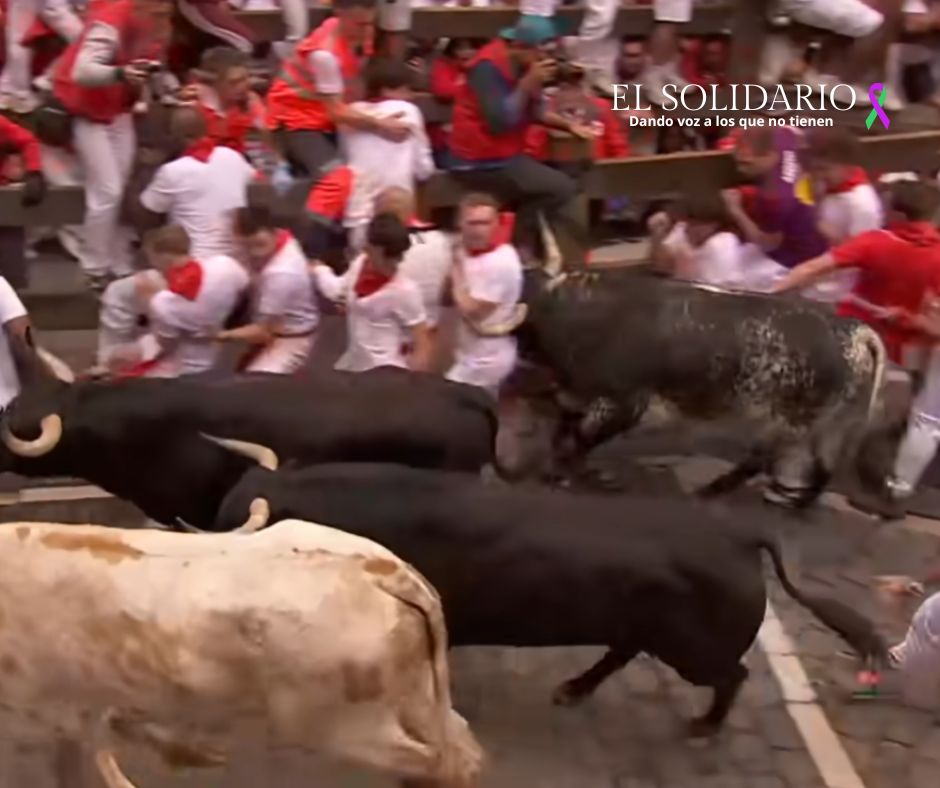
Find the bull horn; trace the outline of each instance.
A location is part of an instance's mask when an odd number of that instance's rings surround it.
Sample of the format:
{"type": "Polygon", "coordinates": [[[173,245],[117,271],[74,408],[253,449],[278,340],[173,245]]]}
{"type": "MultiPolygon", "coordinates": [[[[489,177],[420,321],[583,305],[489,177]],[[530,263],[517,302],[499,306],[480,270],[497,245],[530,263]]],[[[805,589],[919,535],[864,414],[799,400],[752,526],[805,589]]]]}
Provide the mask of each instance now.
{"type": "Polygon", "coordinates": [[[517,329],[526,319],[528,312],[528,308],[526,304],[516,304],[512,316],[505,321],[494,326],[485,327],[475,324],[474,329],[477,333],[483,336],[491,337],[508,335],[517,329]]]}
{"type": "Polygon", "coordinates": [[[224,448],[253,460],[266,470],[277,471],[280,462],[275,452],[268,447],[262,445],[239,440],[220,438],[202,432],[201,436],[224,448]]]}
{"type": "Polygon", "coordinates": [[[40,347],[36,347],[36,353],[39,358],[56,378],[60,381],[71,384],[75,382],[75,375],[69,365],[51,353],[40,347]]]}
{"type": "Polygon", "coordinates": [[[248,534],[253,533],[262,529],[267,526],[270,518],[270,508],[266,499],[262,498],[255,498],[251,503],[249,509],[249,517],[244,524],[233,530],[231,533],[248,534]]]}
{"type": "Polygon", "coordinates": [[[545,253],[545,263],[542,269],[553,278],[557,276],[562,272],[563,266],[563,259],[555,236],[548,224],[543,213],[539,211],[538,215],[539,225],[545,253]]]}
{"type": "Polygon", "coordinates": [[[40,420],[41,433],[39,437],[30,441],[19,439],[10,431],[8,425],[4,424],[2,430],[2,441],[12,453],[25,458],[37,458],[45,455],[52,451],[58,444],[62,436],[63,426],[61,417],[57,414],[50,414],[40,420]]]}

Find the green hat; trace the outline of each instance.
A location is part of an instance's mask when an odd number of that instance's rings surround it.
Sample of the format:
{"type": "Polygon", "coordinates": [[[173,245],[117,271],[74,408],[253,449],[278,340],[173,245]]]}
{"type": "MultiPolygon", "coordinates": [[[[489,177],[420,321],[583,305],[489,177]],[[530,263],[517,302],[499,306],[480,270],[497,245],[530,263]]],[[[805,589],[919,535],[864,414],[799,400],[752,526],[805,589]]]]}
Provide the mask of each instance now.
{"type": "Polygon", "coordinates": [[[535,47],[540,46],[548,42],[561,37],[562,33],[559,29],[554,18],[529,14],[520,16],[513,27],[503,29],[500,33],[500,37],[526,46],[535,47]]]}

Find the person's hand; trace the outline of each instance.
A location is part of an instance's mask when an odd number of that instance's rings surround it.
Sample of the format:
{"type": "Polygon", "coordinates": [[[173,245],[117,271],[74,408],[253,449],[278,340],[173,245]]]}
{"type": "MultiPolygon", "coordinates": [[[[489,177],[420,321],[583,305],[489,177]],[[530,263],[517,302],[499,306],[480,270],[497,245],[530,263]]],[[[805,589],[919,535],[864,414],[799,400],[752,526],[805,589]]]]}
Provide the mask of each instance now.
{"type": "Polygon", "coordinates": [[[150,75],[152,70],[152,62],[143,60],[137,60],[123,67],[121,73],[121,78],[123,82],[133,87],[140,87],[146,82],[150,75]]]}
{"type": "Polygon", "coordinates": [[[394,142],[401,142],[408,138],[412,132],[411,126],[403,120],[404,113],[398,113],[386,118],[381,118],[376,121],[376,133],[384,138],[394,142]]]}
{"type": "Polygon", "coordinates": [[[179,103],[194,103],[198,101],[199,94],[199,90],[198,86],[194,84],[186,85],[179,88],[176,93],[176,98],[179,103]]]}
{"type": "Polygon", "coordinates": [[[742,192],[736,188],[728,188],[722,190],[721,194],[725,204],[729,211],[738,211],[742,210],[743,200],[742,192]]]}
{"type": "Polygon", "coordinates": [[[524,78],[530,83],[540,86],[545,84],[553,79],[557,71],[557,62],[553,59],[550,58],[537,61],[530,66],[524,78]]]}
{"type": "Polygon", "coordinates": [[[46,182],[44,177],[41,172],[35,171],[26,172],[23,183],[21,199],[24,206],[34,206],[42,202],[46,193],[46,182]]]}
{"type": "Polygon", "coordinates": [[[569,133],[580,139],[589,140],[593,139],[597,136],[593,128],[589,125],[578,123],[572,123],[568,129],[569,133]]]}

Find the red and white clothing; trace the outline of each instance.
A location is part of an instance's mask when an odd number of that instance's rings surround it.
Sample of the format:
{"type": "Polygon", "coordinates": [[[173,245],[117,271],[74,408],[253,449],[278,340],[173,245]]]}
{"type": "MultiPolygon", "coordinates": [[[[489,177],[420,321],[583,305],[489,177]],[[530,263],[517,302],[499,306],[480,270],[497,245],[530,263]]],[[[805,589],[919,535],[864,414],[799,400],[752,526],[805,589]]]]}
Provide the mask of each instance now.
{"type": "Polygon", "coordinates": [[[365,255],[359,255],[345,274],[339,278],[325,266],[316,266],[315,274],[318,287],[327,297],[345,304],[347,319],[347,348],[334,367],[339,370],[359,372],[382,366],[408,367],[404,349],[410,341],[410,329],[428,321],[419,288],[409,277],[402,273],[401,268],[390,278],[368,267],[365,255]]]}
{"type": "Polygon", "coordinates": [[[217,255],[231,255],[236,252],[232,224],[234,212],[247,204],[248,185],[256,179],[256,171],[240,154],[228,147],[216,146],[206,139],[191,148],[181,157],[162,166],[139,198],[143,207],[155,213],[168,215],[171,222],[182,226],[190,237],[192,255],[197,259],[207,259],[217,255]]]}
{"type": "MultiPolygon", "coordinates": [[[[478,254],[463,254],[463,265],[469,295],[476,300],[499,304],[491,314],[481,321],[482,327],[493,327],[504,323],[513,317],[515,308],[521,296],[523,279],[522,266],[515,248],[507,242],[489,251],[478,254]]],[[[464,318],[458,326],[454,364],[446,374],[447,379],[485,388],[495,395],[501,383],[512,372],[517,358],[516,339],[511,336],[480,336],[464,318]]]]}
{"type": "Polygon", "coordinates": [[[196,106],[200,109],[207,123],[207,135],[216,145],[228,147],[244,155],[246,151],[246,144],[249,134],[264,131],[267,127],[266,110],[262,99],[254,92],[250,93],[245,106],[223,106],[217,93],[211,86],[200,83],[196,85],[197,93],[196,106]]]}
{"type": "Polygon", "coordinates": [[[16,293],[4,277],[0,276],[0,409],[4,408],[19,392],[20,384],[18,375],[3,327],[9,322],[15,319],[25,317],[28,313],[16,293]]]}
{"type": "Polygon", "coordinates": [[[277,337],[252,357],[245,367],[245,371],[289,374],[300,368],[308,357],[312,349],[319,320],[319,312],[304,253],[297,241],[285,230],[278,236],[278,246],[272,258],[253,279],[253,321],[258,323],[276,320],[280,323],[277,337]]]}
{"type": "Polygon", "coordinates": [[[8,183],[6,164],[9,157],[14,154],[19,156],[22,167],[26,172],[40,172],[42,168],[39,143],[36,137],[29,131],[0,115],[0,185],[8,183]]]}
{"type": "Polygon", "coordinates": [[[120,204],[131,169],[136,146],[136,137],[131,111],[139,93],[120,79],[120,69],[139,59],[159,60],[165,45],[152,25],[134,10],[131,0],[100,0],[90,6],[82,34],[63,54],[55,70],[54,95],[75,118],[73,145],[85,168],[86,217],[84,225],[85,253],[81,261],[86,273],[97,276],[111,272],[121,275],[131,271],[130,235],[119,223],[120,204]]]}
{"type": "Polygon", "coordinates": [[[166,274],[168,287],[155,295],[150,302],[149,313],[151,330],[164,348],[154,364],[143,373],[149,377],[171,377],[208,371],[215,365],[219,347],[213,340],[235,308],[250,280],[246,269],[233,258],[219,255],[172,268],[166,274]]]}
{"type": "MultiPolygon", "coordinates": [[[[592,142],[592,159],[597,160],[630,156],[630,148],[620,122],[611,108],[610,101],[599,97],[586,97],[576,108],[571,106],[565,107],[557,101],[549,101],[549,107],[552,112],[557,112],[567,119],[574,120],[590,127],[594,134],[592,142]]],[[[534,123],[527,131],[525,152],[534,158],[544,161],[550,159],[549,133],[546,126],[534,123]]]]}
{"type": "MultiPolygon", "coordinates": [[[[840,244],[862,233],[881,228],[883,220],[883,208],[877,193],[870,183],[865,171],[860,167],[855,169],[843,183],[829,190],[820,200],[817,207],[818,222],[823,233],[831,244],[840,244]]],[[[840,302],[851,292],[857,276],[853,271],[841,271],[818,283],[812,290],[812,298],[829,302],[840,302]]]]}
{"type": "Polygon", "coordinates": [[[284,62],[280,73],[272,84],[268,94],[268,115],[271,128],[285,128],[289,130],[335,131],[335,126],[324,103],[317,97],[325,95],[354,98],[357,91],[356,81],[366,58],[371,55],[371,46],[365,46],[360,54],[340,35],[338,18],[333,17],[326,20],[299,44],[291,57],[284,62]]]}
{"type": "Polygon", "coordinates": [[[356,102],[351,105],[357,111],[381,118],[397,116],[411,128],[411,135],[401,142],[391,141],[373,133],[346,127],[340,127],[340,147],[345,159],[355,170],[370,173],[374,196],[390,187],[397,187],[413,192],[416,182],[426,180],[434,171],[434,163],[422,113],[414,103],[401,100],[384,100],[371,102],[356,102]]]}
{"type": "Polygon", "coordinates": [[[433,228],[423,229],[417,225],[412,227],[410,234],[412,244],[406,251],[398,269],[399,273],[409,278],[418,287],[428,324],[432,329],[440,323],[443,297],[447,278],[450,272],[453,253],[453,241],[447,233],[433,228]]]}
{"type": "Polygon", "coordinates": [[[725,231],[715,233],[697,248],[688,241],[684,222],[679,222],[672,230],[662,243],[676,259],[675,278],[727,289],[742,288],[745,280],[741,256],[741,242],[735,234],[725,231]]]}

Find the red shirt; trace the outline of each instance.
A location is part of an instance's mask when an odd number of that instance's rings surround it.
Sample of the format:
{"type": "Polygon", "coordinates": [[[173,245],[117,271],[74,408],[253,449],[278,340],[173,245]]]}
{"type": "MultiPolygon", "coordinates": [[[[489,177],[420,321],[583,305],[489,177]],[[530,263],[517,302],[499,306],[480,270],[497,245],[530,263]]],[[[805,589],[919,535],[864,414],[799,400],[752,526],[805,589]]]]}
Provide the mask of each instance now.
{"type": "Polygon", "coordinates": [[[7,182],[2,176],[6,157],[14,153],[20,156],[24,169],[28,172],[40,171],[41,167],[39,141],[31,132],[0,115],[0,184],[7,182]]]}
{"type": "MultiPolygon", "coordinates": [[[[459,62],[455,59],[439,56],[432,63],[430,71],[430,90],[433,96],[439,101],[452,104],[460,87],[465,82],[465,73],[459,62]]],[[[433,150],[441,150],[447,147],[451,127],[449,123],[443,124],[427,124],[427,131],[433,150]]]]}
{"type": "MultiPolygon", "coordinates": [[[[581,122],[591,126],[596,132],[593,142],[593,158],[596,160],[629,157],[630,149],[624,131],[610,105],[608,100],[597,97],[591,99],[591,115],[580,118],[581,122]]],[[[525,153],[539,160],[547,160],[549,153],[549,139],[548,130],[544,125],[534,124],[527,130],[525,153]]]]}
{"type": "MultiPolygon", "coordinates": [[[[907,222],[893,225],[887,229],[865,232],[831,249],[830,253],[840,267],[852,268],[858,270],[858,278],[852,296],[876,306],[901,308],[910,313],[918,313],[926,296],[931,293],[940,293],[940,233],[928,222],[907,222]]],[[[838,314],[866,321],[878,331],[892,360],[900,363],[903,345],[910,343],[920,344],[928,341],[921,332],[883,320],[860,304],[847,301],[839,306],[838,314]]]]}

